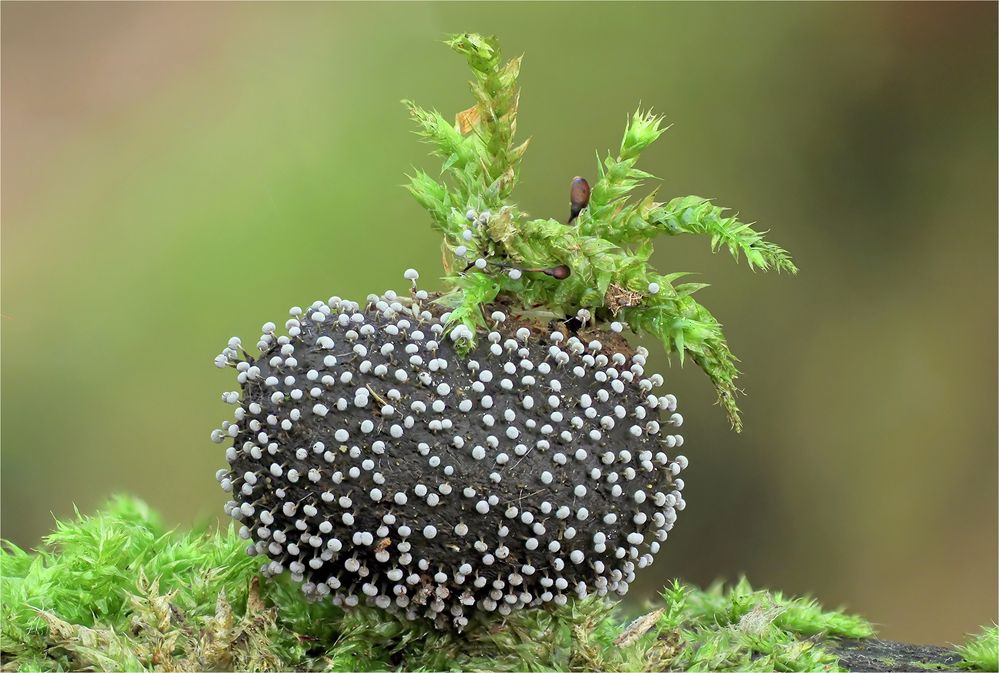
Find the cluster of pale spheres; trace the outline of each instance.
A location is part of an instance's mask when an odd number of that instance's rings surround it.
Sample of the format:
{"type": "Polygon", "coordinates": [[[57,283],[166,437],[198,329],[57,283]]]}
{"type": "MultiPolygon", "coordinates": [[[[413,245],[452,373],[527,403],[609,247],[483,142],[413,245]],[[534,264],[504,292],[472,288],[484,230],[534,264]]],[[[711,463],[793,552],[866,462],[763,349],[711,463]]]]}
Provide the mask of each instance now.
{"type": "Polygon", "coordinates": [[[265,324],[253,358],[235,337],[215,360],[218,367],[234,366],[241,391],[225,392],[222,400],[235,406],[234,417],[212,433],[213,441],[226,444],[227,469],[218,470],[217,479],[230,498],[225,507],[267,575],[289,573],[307,595],[347,607],[367,604],[461,630],[476,612],[500,612],[548,603],[563,604],[572,596],[625,594],[638,569],[649,566],[685,505],[679,475],[688,459],[673,452],[683,445],[675,396],[657,393],[663,377],[645,374],[647,350],[615,352],[600,343],[492,312],[489,331],[475,336],[466,326],[448,327],[449,314],[416,287],[417,272],[408,270],[411,293],[370,295],[364,306],[336,297],[292,310],[280,336],[274,323],[265,324]]]}

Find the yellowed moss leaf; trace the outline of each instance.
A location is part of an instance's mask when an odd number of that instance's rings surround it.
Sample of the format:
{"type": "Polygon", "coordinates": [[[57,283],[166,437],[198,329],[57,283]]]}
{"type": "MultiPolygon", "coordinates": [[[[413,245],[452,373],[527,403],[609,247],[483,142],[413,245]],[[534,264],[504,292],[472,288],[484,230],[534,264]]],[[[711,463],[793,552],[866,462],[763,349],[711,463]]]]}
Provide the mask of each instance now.
{"type": "Polygon", "coordinates": [[[615,644],[621,647],[626,647],[636,642],[646,633],[655,626],[659,619],[666,610],[661,608],[637,618],[630,623],[615,641],[615,644]]]}
{"type": "Polygon", "coordinates": [[[479,107],[476,105],[457,113],[456,120],[459,130],[463,135],[469,133],[475,127],[479,125],[481,118],[479,107]]]}
{"type": "Polygon", "coordinates": [[[515,233],[515,228],[511,212],[508,207],[502,207],[498,214],[490,218],[488,225],[488,230],[490,238],[497,243],[503,243],[510,239],[515,233]]]}

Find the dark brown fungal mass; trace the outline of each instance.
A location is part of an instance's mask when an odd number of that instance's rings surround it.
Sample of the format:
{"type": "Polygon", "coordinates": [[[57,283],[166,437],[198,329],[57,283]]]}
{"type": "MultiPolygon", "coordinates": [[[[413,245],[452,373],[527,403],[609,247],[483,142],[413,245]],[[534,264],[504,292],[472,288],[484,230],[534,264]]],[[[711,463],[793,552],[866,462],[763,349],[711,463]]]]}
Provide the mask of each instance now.
{"type": "Polygon", "coordinates": [[[259,357],[241,359],[239,340],[233,339],[216,364],[236,366],[242,391],[222,395],[237,407],[234,420],[212,434],[215,441],[233,441],[218,479],[232,498],[226,507],[267,574],[290,573],[307,595],[349,606],[364,603],[435,621],[440,627],[463,627],[475,611],[507,612],[525,606],[564,602],[572,595],[625,593],[637,570],[650,564],[684,504],[678,475],[688,461],[675,453],[684,441],[673,429],[681,423],[674,396],[660,392],[661,377],[644,373],[646,350],[629,351],[618,334],[591,327],[582,337],[493,314],[492,326],[467,353],[459,354],[457,342],[470,336],[459,329],[445,330],[448,315],[420,294],[372,296],[365,307],[336,298],[293,313],[283,337],[266,324],[259,357]]]}

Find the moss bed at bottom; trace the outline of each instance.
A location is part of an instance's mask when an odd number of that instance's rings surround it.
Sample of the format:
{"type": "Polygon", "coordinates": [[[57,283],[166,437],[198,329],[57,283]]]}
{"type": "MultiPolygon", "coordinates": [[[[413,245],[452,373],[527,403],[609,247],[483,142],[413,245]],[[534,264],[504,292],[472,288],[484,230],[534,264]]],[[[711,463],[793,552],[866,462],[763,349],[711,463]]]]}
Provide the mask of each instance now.
{"type": "MultiPolygon", "coordinates": [[[[877,643],[871,625],[862,618],[820,608],[814,601],[753,589],[746,580],[702,590],[674,582],[637,618],[614,603],[594,598],[574,601],[561,608],[521,610],[501,620],[494,616],[475,621],[461,634],[437,631],[429,623],[400,621],[373,607],[345,612],[327,602],[309,603],[290,582],[259,580],[256,560],[244,554],[245,543],[232,531],[165,531],[155,513],[139,500],[118,496],[96,514],[58,523],[39,550],[29,553],[7,543],[0,554],[0,653],[3,670],[522,670],[526,671],[597,670],[615,671],[666,670],[843,670],[858,642],[877,643]]],[[[991,627],[955,651],[939,649],[939,664],[928,658],[923,667],[996,670],[996,629],[991,627]]]]}

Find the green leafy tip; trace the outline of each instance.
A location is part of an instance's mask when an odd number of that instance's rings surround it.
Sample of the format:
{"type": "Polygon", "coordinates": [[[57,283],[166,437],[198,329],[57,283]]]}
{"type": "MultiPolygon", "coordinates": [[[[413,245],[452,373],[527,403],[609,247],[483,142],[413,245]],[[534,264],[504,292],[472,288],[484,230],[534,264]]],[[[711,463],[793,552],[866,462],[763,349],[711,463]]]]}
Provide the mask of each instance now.
{"type": "Polygon", "coordinates": [[[463,325],[468,347],[485,324],[484,307],[499,299],[522,310],[563,319],[576,315],[583,308],[596,323],[617,321],[628,325],[634,332],[654,336],[683,363],[689,356],[709,377],[735,431],[742,430],[736,399],[737,358],[730,351],[718,320],[691,296],[706,284],[679,281],[686,273],[659,274],[649,263],[655,237],[662,235],[696,234],[708,236],[713,251],[725,247],[737,259],[744,257],[750,269],[798,272],[789,254],[756,230],[703,197],[687,196],[660,203],[652,195],[632,200],[633,191],[653,176],[635,167],[641,154],[666,131],[662,117],[638,108],[628,119],[619,151],[598,161],[598,178],[568,225],[554,219],[531,219],[510,200],[527,143],[515,143],[520,57],[503,63],[496,38],[467,33],[450,37],[445,44],[466,57],[473,74],[471,89],[475,105],[457,114],[454,122],[405,100],[421,136],[444,162],[439,178],[415,170],[408,187],[443,237],[447,292],[440,300],[451,308],[450,325],[463,325]]]}
{"type": "Polygon", "coordinates": [[[983,671],[999,671],[999,626],[994,624],[987,627],[983,627],[979,633],[973,636],[966,642],[956,647],[955,651],[962,657],[962,668],[983,671]]]}

